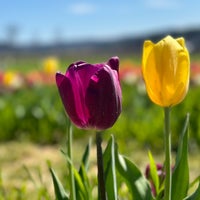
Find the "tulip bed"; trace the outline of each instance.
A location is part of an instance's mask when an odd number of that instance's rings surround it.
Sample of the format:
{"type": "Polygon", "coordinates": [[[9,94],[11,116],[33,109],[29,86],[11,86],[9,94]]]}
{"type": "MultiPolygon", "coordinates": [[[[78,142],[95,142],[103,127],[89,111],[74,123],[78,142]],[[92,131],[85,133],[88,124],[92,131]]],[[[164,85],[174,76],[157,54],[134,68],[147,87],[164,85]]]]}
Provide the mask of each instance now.
{"type": "MultiPolygon", "coordinates": [[[[0,141],[15,140],[27,140],[39,143],[60,143],[65,137],[67,120],[64,111],[63,106],[58,96],[58,91],[55,85],[54,73],[44,72],[32,72],[23,74],[13,74],[11,73],[6,76],[2,72],[2,79],[1,90],[2,96],[0,100],[0,109],[1,113],[0,118],[0,141]]],[[[151,149],[157,150],[163,148],[163,113],[159,108],[151,103],[146,94],[140,70],[140,66],[136,66],[129,60],[121,60],[120,71],[120,76],[123,96],[122,105],[123,110],[118,120],[113,127],[105,131],[105,139],[109,138],[111,133],[115,135],[115,139],[119,145],[121,150],[125,152],[128,145],[138,144],[142,147],[151,145],[151,149]]],[[[198,83],[199,70],[200,68],[198,63],[192,63],[191,87],[185,100],[174,108],[172,112],[172,133],[173,131],[172,146],[176,151],[178,138],[185,120],[185,116],[187,112],[191,112],[190,117],[190,142],[192,150],[200,143],[200,130],[199,123],[200,119],[199,115],[200,107],[198,101],[200,94],[198,83]]],[[[74,127],[74,138],[80,138],[92,136],[92,131],[89,133],[74,127]]],[[[114,141],[111,137],[107,146],[108,152],[113,151],[114,145],[114,141]]],[[[46,188],[41,188],[41,198],[46,195],[46,199],[50,198],[46,188]]],[[[128,167],[132,167],[128,160],[124,157],[128,167]]],[[[155,167],[150,154],[149,154],[151,165],[155,167]]],[[[117,166],[122,167],[121,161],[116,159],[119,162],[117,166]]],[[[18,195],[23,192],[21,187],[18,195]]],[[[52,177],[56,178],[52,170],[52,177]]],[[[128,197],[126,191],[124,196],[128,197]]],[[[59,183],[54,180],[54,184],[59,183]]]]}
{"type": "MultiPolygon", "coordinates": [[[[16,88],[11,85],[6,85],[1,82],[0,87],[1,96],[0,101],[0,141],[19,140],[27,140],[42,143],[56,143],[63,139],[66,131],[66,116],[61,102],[58,95],[58,91],[56,87],[54,75],[46,73],[41,70],[36,71],[30,68],[22,76],[22,73],[12,73],[13,79],[17,77],[22,79],[21,84],[16,88]]],[[[150,145],[156,149],[162,148],[162,136],[163,114],[158,107],[151,103],[146,94],[144,84],[141,77],[140,64],[136,63],[130,58],[121,59],[120,70],[120,76],[122,88],[122,98],[123,109],[119,119],[113,128],[106,130],[105,138],[112,132],[122,145],[122,148],[130,138],[142,146],[150,145]],[[149,128],[149,124],[152,118],[155,120],[151,124],[151,128],[149,128]]],[[[200,65],[197,59],[191,63],[191,80],[190,89],[184,101],[173,109],[175,120],[172,120],[175,134],[172,143],[176,144],[181,126],[179,122],[184,120],[184,117],[187,112],[191,112],[190,121],[190,131],[191,143],[195,145],[200,144],[200,114],[199,116],[200,108],[198,100],[200,96],[199,82],[200,78],[200,65]]],[[[84,131],[75,128],[75,137],[85,137],[84,131]]],[[[67,61],[63,61],[62,67],[66,65],[67,61]]],[[[4,75],[1,72],[1,77],[4,75]]]]}

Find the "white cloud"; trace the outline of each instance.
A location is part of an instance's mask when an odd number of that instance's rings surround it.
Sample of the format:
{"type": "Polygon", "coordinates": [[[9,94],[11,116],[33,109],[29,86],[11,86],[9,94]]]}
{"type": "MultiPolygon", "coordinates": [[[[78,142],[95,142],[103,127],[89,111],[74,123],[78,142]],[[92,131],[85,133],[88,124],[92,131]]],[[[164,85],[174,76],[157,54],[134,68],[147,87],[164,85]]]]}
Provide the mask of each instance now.
{"type": "Polygon", "coordinates": [[[71,4],[69,7],[69,11],[74,14],[81,15],[91,14],[91,13],[95,12],[96,8],[94,5],[88,3],[84,3],[80,2],[80,3],[71,4]]]}
{"type": "Polygon", "coordinates": [[[146,5],[151,8],[158,9],[174,9],[178,8],[179,4],[181,4],[181,2],[177,0],[145,0],[146,5]]]}

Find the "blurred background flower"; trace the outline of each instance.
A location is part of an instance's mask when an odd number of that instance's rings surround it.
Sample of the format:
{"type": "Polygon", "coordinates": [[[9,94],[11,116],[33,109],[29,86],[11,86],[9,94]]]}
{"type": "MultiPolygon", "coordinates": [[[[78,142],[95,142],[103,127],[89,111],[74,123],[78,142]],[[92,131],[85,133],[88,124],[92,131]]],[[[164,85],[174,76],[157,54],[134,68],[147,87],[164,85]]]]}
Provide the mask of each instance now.
{"type": "Polygon", "coordinates": [[[58,69],[59,66],[58,59],[54,57],[49,57],[45,59],[44,58],[43,64],[43,68],[44,72],[48,75],[48,74],[52,75],[50,74],[55,74],[58,69]]]}
{"type": "Polygon", "coordinates": [[[22,76],[18,73],[11,71],[7,71],[3,73],[2,83],[4,87],[8,89],[12,89],[15,90],[20,88],[24,85],[24,81],[23,76],[22,76]]]}

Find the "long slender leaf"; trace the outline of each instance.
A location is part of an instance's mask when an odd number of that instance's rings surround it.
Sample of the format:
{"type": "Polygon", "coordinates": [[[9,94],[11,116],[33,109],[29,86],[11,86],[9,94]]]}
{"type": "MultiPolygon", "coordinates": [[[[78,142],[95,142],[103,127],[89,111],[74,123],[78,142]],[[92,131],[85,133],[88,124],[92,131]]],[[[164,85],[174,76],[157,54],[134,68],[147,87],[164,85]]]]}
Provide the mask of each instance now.
{"type": "Polygon", "coordinates": [[[89,165],[89,157],[91,146],[91,140],[89,140],[89,142],[85,149],[84,153],[82,157],[82,161],[79,169],[79,173],[81,176],[82,171],[81,173],[82,168],[82,164],[87,172],[89,165]]]}
{"type": "Polygon", "coordinates": [[[148,182],[147,181],[136,165],[133,163],[127,158],[126,157],[119,154],[117,148],[115,148],[115,150],[116,156],[115,154],[116,160],[116,164],[117,170],[119,173],[123,178],[127,184],[128,187],[132,195],[132,199],[136,200],[152,200],[154,199],[151,192],[151,189],[148,182]]]}
{"type": "Polygon", "coordinates": [[[159,192],[159,187],[160,183],[159,182],[159,178],[157,170],[157,166],[156,165],[153,157],[150,151],[149,150],[148,154],[150,162],[150,173],[153,183],[155,187],[156,194],[160,193],[159,192]]]}
{"type": "Polygon", "coordinates": [[[69,200],[69,196],[65,191],[63,186],[59,180],[57,176],[52,168],[50,168],[50,172],[53,180],[54,187],[56,198],[58,200],[69,200]]]}
{"type": "Polygon", "coordinates": [[[200,200],[200,183],[199,181],[199,185],[195,192],[190,196],[185,198],[184,200],[200,200]]]}
{"type": "Polygon", "coordinates": [[[183,200],[187,195],[187,193],[189,185],[189,175],[188,156],[188,129],[189,119],[189,115],[187,115],[182,133],[180,137],[177,154],[175,166],[172,177],[172,200],[183,200]]]}
{"type": "Polygon", "coordinates": [[[72,170],[74,178],[75,185],[75,189],[76,199],[79,200],[83,200],[87,199],[87,200],[91,199],[91,194],[89,182],[89,179],[88,179],[85,167],[88,168],[89,162],[89,156],[91,145],[91,141],[89,141],[88,145],[87,145],[82,157],[82,161],[80,165],[79,172],[76,170],[71,160],[67,154],[63,151],[62,152],[64,155],[68,164],[72,166],[72,170]]]}
{"type": "Polygon", "coordinates": [[[88,199],[87,190],[85,187],[85,186],[81,177],[77,170],[74,168],[73,167],[73,172],[75,180],[76,192],[76,196],[77,200],[83,200],[88,199]]]}
{"type": "Polygon", "coordinates": [[[89,157],[91,145],[91,139],[86,147],[82,157],[82,161],[79,170],[78,174],[77,172],[74,168],[75,178],[76,192],[76,196],[77,200],[84,199],[82,200],[86,199],[88,200],[92,198],[91,191],[91,189],[88,177],[87,172],[89,165],[89,157]]]}
{"type": "Polygon", "coordinates": [[[190,184],[189,187],[191,188],[197,183],[200,181],[200,175],[194,179],[190,184]]]}
{"type": "Polygon", "coordinates": [[[108,200],[116,200],[118,199],[117,188],[117,180],[116,176],[115,161],[115,143],[114,138],[112,135],[105,150],[103,155],[103,159],[105,172],[105,177],[106,187],[108,200]]]}
{"type": "Polygon", "coordinates": [[[88,176],[88,174],[86,170],[84,165],[82,165],[81,168],[82,168],[81,171],[81,175],[80,175],[82,179],[82,181],[84,185],[84,187],[88,197],[87,198],[88,200],[91,199],[92,200],[92,191],[90,183],[88,176]]]}

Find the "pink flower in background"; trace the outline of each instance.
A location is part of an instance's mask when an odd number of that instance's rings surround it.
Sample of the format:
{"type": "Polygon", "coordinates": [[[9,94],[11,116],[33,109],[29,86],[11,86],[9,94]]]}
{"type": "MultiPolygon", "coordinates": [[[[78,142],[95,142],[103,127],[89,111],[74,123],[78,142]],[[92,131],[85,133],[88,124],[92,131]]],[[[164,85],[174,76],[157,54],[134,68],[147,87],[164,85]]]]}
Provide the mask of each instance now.
{"type": "Polygon", "coordinates": [[[108,62],[104,63],[91,64],[81,61],[76,62],[71,64],[64,75],[61,73],[56,73],[56,81],[61,98],[67,113],[70,118],[74,124],[80,128],[87,129],[92,128],[102,130],[112,127],[116,121],[121,112],[121,100],[122,98],[121,93],[121,89],[119,79],[119,61],[118,57],[112,57],[108,62]]]}
{"type": "MultiPolygon", "coordinates": [[[[147,165],[145,171],[145,177],[150,181],[151,187],[152,192],[154,196],[158,195],[156,193],[155,185],[152,179],[150,172],[150,165],[147,165]]],[[[159,178],[159,182],[162,183],[164,180],[165,176],[164,167],[163,165],[158,163],[157,165],[156,163],[157,173],[159,178]]]]}

